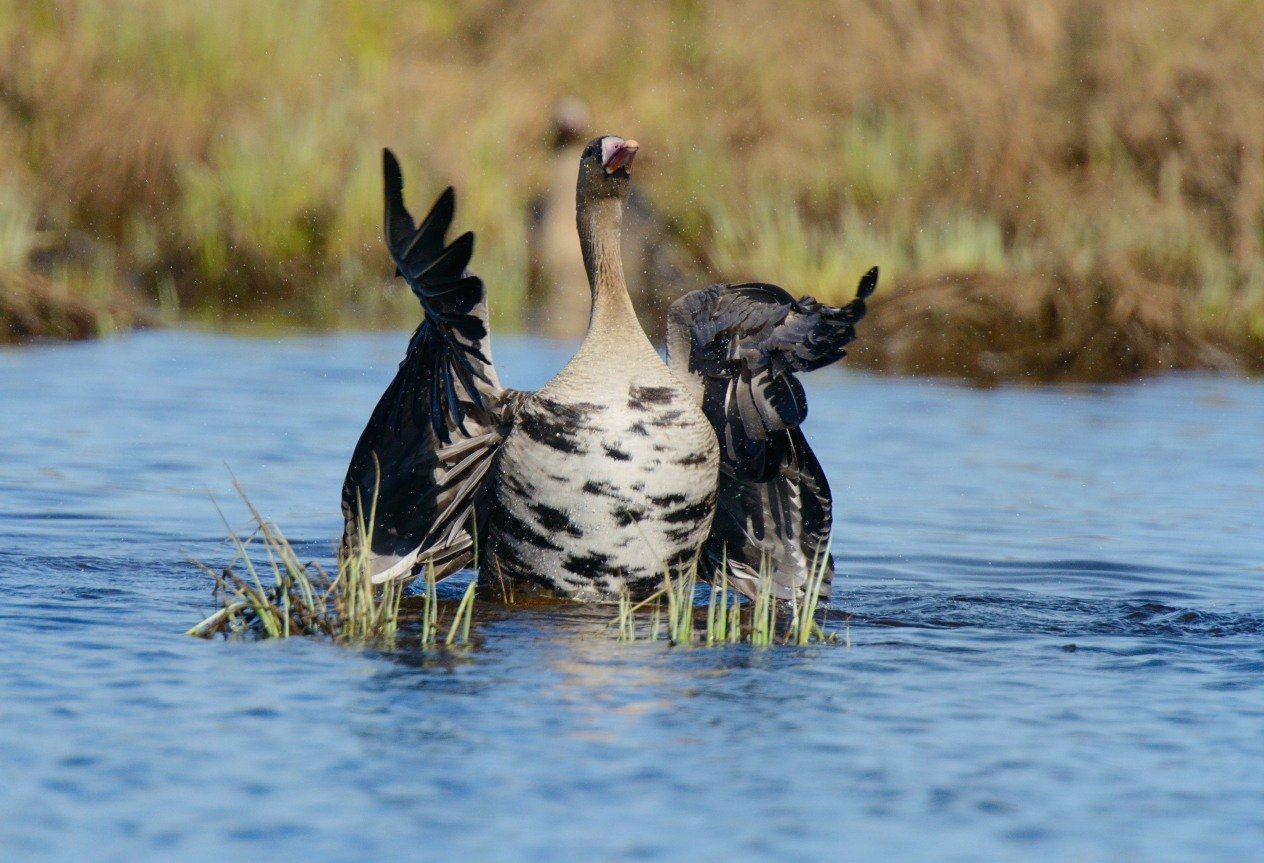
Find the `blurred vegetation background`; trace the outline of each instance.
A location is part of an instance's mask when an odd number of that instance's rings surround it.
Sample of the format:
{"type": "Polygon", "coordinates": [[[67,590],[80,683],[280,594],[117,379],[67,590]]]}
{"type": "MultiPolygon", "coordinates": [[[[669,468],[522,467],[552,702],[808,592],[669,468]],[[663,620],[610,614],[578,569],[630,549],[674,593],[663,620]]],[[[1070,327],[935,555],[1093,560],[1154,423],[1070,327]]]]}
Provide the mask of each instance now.
{"type": "Polygon", "coordinates": [[[422,211],[446,184],[457,186],[459,227],[479,233],[476,267],[490,287],[497,328],[515,326],[525,280],[524,203],[546,178],[549,107],[564,93],[587,100],[599,129],[638,138],[637,181],[672,219],[674,229],[717,278],[773,280],[791,291],[842,302],[867,266],[880,264],[884,279],[853,357],[872,368],[990,378],[1107,378],[1180,367],[1260,369],[1264,358],[1264,5],[1247,0],[993,0],[845,0],[772,5],[754,0],[633,0],[605,6],[587,0],[262,3],[244,0],[24,0],[0,7],[0,334],[86,335],[150,320],[321,326],[414,325],[418,311],[401,283],[391,284],[381,234],[380,147],[390,144],[406,165],[411,206],[422,211]]]}

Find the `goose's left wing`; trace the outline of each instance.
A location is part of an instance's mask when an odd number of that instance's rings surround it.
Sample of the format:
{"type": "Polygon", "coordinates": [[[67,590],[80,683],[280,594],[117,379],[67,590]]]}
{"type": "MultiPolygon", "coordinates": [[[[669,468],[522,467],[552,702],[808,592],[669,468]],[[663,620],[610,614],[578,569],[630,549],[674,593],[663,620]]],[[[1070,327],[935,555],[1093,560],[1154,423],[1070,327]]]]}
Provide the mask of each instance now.
{"type": "Polygon", "coordinates": [[[501,387],[491,360],[485,286],[468,268],[474,248],[474,234],[466,233],[449,243],[446,236],[454,215],[455,196],[449,187],[418,225],[404,206],[402,173],[392,152],[384,151],[385,205],[385,241],[397,270],[420,301],[424,316],[393,379],[376,406],[354,450],[343,487],[344,548],[358,549],[362,532],[370,535],[368,552],[374,581],[414,577],[425,565],[433,565],[438,579],[465,567],[474,557],[474,533],[470,522],[482,514],[482,499],[496,451],[506,434],[524,394],[501,387]]]}
{"type": "Polygon", "coordinates": [[[669,364],[684,380],[693,382],[721,445],[721,462],[716,515],[701,556],[702,576],[714,582],[726,560],[730,583],[749,596],[757,590],[760,567],[771,570],[774,594],[782,600],[802,595],[814,566],[825,568],[821,595],[828,598],[834,565],[828,550],[832,521],[832,500],[828,482],[800,427],[807,415],[806,396],[795,373],[814,370],[844,357],[879,277],[875,266],[861,279],[855,299],[843,307],[826,306],[807,296],[797,300],[781,288],[767,284],[716,285],[682,296],[670,309],[668,327],[669,364]]]}

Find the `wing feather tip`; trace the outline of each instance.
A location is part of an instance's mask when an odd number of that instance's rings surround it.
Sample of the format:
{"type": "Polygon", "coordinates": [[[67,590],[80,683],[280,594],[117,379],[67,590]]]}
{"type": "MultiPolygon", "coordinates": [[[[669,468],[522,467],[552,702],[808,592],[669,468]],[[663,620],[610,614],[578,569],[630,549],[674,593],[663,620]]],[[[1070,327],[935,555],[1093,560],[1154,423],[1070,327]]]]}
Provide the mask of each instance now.
{"type": "Polygon", "coordinates": [[[857,299],[864,300],[871,296],[874,292],[878,283],[880,270],[878,266],[873,266],[863,275],[859,283],[856,294],[857,299]]]}

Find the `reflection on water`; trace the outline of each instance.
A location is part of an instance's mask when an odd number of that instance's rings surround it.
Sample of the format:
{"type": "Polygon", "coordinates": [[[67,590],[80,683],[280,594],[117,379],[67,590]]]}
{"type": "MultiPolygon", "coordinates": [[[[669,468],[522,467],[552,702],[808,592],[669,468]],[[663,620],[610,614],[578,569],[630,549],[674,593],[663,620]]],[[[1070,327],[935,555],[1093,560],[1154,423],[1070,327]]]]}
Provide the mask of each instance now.
{"type": "MultiPolygon", "coordinates": [[[[186,560],[230,558],[208,491],[244,526],[224,463],[308,556],[328,556],[338,529],[337,489],[360,425],[394,369],[404,337],[365,335],[262,341],[165,332],[104,343],[0,351],[0,805],[2,859],[208,859],[240,854],[333,859],[416,856],[476,859],[777,859],[1118,860],[1253,859],[1264,844],[1264,593],[1264,440],[1264,385],[1184,376],[1125,387],[979,390],[826,371],[811,376],[809,433],[836,488],[840,569],[834,614],[850,613],[852,647],[680,649],[612,641],[605,609],[536,608],[481,620],[477,648],[465,656],[379,655],[310,643],[202,643],[179,634],[209,608],[208,583],[186,560]]],[[[496,356],[514,386],[535,387],[567,358],[564,345],[501,339],[496,356]]]]}

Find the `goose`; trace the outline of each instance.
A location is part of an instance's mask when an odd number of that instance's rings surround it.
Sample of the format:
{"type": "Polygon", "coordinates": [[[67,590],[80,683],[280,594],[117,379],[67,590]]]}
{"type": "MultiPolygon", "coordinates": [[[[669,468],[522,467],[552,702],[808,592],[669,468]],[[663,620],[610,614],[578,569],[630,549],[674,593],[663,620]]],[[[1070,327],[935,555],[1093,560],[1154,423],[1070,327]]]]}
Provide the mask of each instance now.
{"type": "Polygon", "coordinates": [[[484,283],[468,269],[475,245],[472,232],[447,241],[456,197],[448,187],[418,225],[404,206],[402,172],[394,154],[385,149],[386,243],[397,270],[419,299],[424,313],[396,374],[378,401],[352,454],[342,492],[345,550],[356,551],[365,534],[372,538],[366,551],[374,582],[413,578],[428,568],[441,579],[476,562],[480,591],[492,596],[525,590],[582,600],[648,595],[661,586],[663,572],[691,568],[712,582],[726,572],[736,590],[754,596],[761,567],[772,570],[774,595],[785,600],[802,596],[813,565],[826,569],[820,595],[828,599],[834,566],[827,547],[833,520],[829,485],[800,428],[808,409],[797,374],[842,359],[878,280],[877,267],[864,274],[854,300],[836,309],[768,284],[716,285],[687,294],[672,304],[668,315],[666,364],[639,325],[623,273],[619,232],[638,143],[609,134],[590,141],[580,154],[575,221],[592,298],[588,332],[572,360],[540,390],[530,393],[501,386],[492,360],[484,283]]]}
{"type": "MultiPolygon", "coordinates": [[[[585,336],[588,320],[590,289],[575,228],[575,168],[585,146],[590,113],[582,102],[572,97],[563,99],[554,107],[548,176],[544,189],[529,202],[527,216],[527,289],[522,313],[527,328],[552,338],[577,339],[585,336]]],[[[692,255],[674,235],[651,201],[634,187],[629,189],[624,208],[621,248],[627,287],[643,329],[656,341],[663,339],[669,303],[702,280],[702,270],[692,255]]]]}

